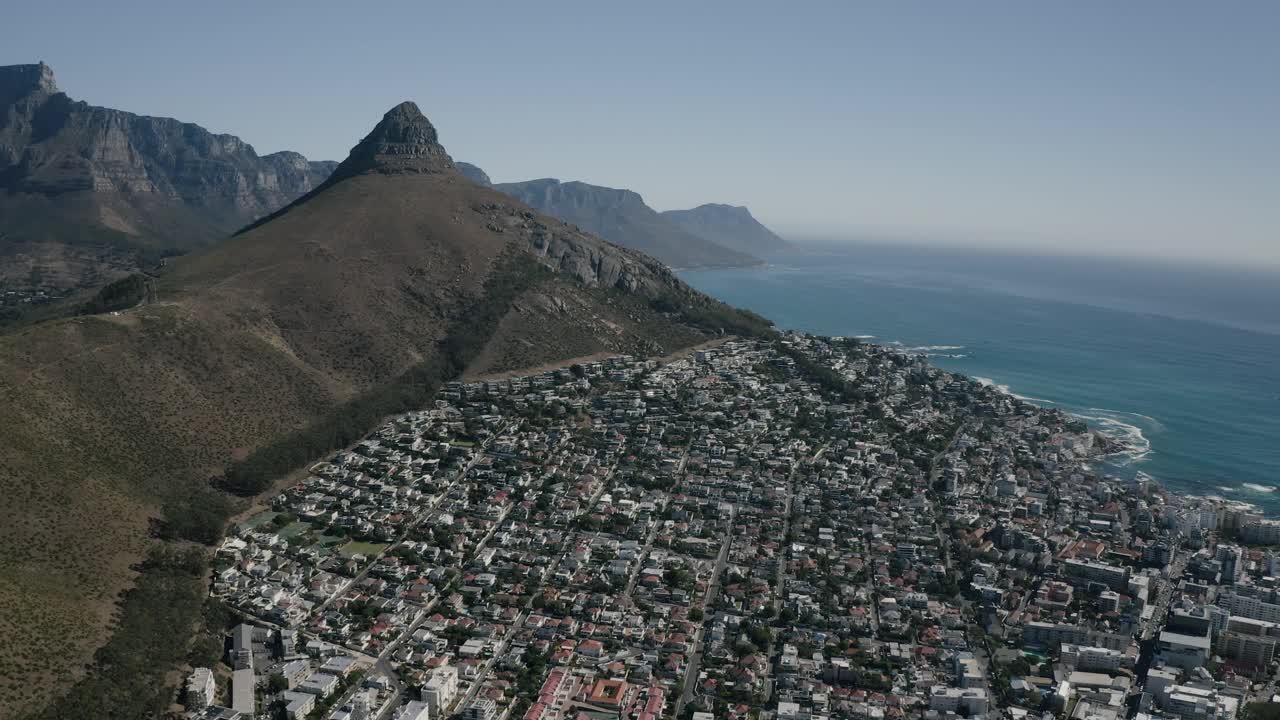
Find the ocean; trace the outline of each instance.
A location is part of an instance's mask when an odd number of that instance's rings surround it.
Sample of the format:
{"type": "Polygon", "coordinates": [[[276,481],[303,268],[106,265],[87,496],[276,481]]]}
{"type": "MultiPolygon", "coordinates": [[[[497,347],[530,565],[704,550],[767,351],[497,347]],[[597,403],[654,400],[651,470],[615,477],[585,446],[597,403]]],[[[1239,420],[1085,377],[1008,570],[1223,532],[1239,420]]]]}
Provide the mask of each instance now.
{"type": "Polygon", "coordinates": [[[1146,472],[1172,491],[1225,497],[1254,503],[1270,514],[1280,515],[1280,302],[1280,275],[1264,272],[1099,259],[1039,256],[880,244],[861,244],[794,253],[758,268],[681,271],[681,277],[695,287],[729,303],[758,312],[782,327],[829,335],[860,336],[927,355],[935,365],[990,383],[1043,406],[1061,408],[1132,444],[1135,452],[1112,459],[1106,470],[1118,475],[1146,472]]]}

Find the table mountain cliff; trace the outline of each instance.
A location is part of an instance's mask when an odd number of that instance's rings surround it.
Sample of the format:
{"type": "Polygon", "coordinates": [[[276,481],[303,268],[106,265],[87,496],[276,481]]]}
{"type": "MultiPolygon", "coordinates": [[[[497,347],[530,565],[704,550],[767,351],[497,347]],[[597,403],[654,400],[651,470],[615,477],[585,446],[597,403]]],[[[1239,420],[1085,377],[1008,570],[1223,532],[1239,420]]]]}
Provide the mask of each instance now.
{"type": "Polygon", "coordinates": [[[291,202],[323,181],[337,163],[311,161],[292,151],[259,156],[253,147],[233,135],[211,133],[200,126],[168,118],[142,116],[73,100],[58,89],[52,70],[42,63],[0,67],[0,285],[22,288],[46,288],[57,291],[99,284],[163,257],[188,251],[220,239],[238,228],[291,202]]]}

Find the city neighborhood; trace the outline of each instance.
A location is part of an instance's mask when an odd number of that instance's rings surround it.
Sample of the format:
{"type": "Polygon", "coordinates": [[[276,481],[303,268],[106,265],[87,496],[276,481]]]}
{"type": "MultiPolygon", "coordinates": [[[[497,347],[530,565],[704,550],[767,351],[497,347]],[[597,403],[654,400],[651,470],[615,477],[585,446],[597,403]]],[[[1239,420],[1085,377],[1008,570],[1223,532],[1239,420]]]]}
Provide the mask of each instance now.
{"type": "Polygon", "coordinates": [[[431,406],[393,419],[355,446],[320,463],[235,525],[217,550],[211,594],[233,614],[223,663],[191,671],[183,695],[187,716],[200,719],[467,720],[799,720],[963,717],[1230,720],[1273,694],[1280,625],[1280,525],[1245,504],[1170,494],[1144,475],[1112,477],[1105,458],[1128,448],[1070,416],[931,366],[925,357],[860,341],[789,333],[775,341],[735,339],[665,362],[618,356],[529,375],[449,383],[431,406]]]}

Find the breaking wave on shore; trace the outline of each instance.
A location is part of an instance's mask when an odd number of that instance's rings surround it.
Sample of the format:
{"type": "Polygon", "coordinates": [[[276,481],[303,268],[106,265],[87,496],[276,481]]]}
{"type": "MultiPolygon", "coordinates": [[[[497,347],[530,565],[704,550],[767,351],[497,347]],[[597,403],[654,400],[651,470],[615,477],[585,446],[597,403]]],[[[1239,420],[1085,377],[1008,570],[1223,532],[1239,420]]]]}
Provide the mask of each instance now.
{"type": "Polygon", "coordinates": [[[1023,395],[1016,393],[1011,390],[1009,385],[997,383],[992,378],[977,376],[972,378],[981,385],[994,388],[1017,399],[1027,402],[1038,404],[1057,405],[1057,401],[1023,395]]]}
{"type": "MultiPolygon", "coordinates": [[[[1157,419],[1143,414],[1102,408],[1089,408],[1084,411],[1068,411],[1074,416],[1092,425],[1100,431],[1119,441],[1126,449],[1108,456],[1108,463],[1118,468],[1133,465],[1145,460],[1153,451],[1151,442],[1139,422],[1147,424],[1147,430],[1158,432],[1164,427],[1157,419]]],[[[975,376],[973,379],[982,385],[994,388],[1017,399],[1038,404],[1056,405],[1055,401],[1021,395],[1012,391],[1009,385],[999,383],[988,377],[975,376]]]]}
{"type": "Polygon", "coordinates": [[[1159,426],[1159,421],[1141,414],[1100,408],[1090,408],[1085,412],[1076,412],[1072,414],[1092,424],[1101,431],[1117,439],[1128,448],[1111,456],[1109,460],[1114,465],[1121,466],[1132,465],[1142,461],[1152,453],[1152,446],[1143,429],[1135,420],[1147,420],[1154,426],[1159,426]]]}
{"type": "Polygon", "coordinates": [[[913,355],[920,355],[930,358],[964,359],[970,355],[958,352],[966,349],[965,346],[955,345],[931,345],[909,346],[900,341],[891,341],[885,345],[896,351],[913,355]]]}

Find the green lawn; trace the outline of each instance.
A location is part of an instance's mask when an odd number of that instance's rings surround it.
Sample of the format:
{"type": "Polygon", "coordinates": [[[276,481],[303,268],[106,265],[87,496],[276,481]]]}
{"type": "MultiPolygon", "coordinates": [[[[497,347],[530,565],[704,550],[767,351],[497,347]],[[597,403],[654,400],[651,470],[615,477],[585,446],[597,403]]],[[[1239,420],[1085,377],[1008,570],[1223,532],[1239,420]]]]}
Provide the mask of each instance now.
{"type": "Polygon", "coordinates": [[[267,509],[239,523],[240,525],[257,530],[263,525],[273,520],[279,513],[278,511],[267,509]]]}
{"type": "Polygon", "coordinates": [[[338,549],[338,553],[342,556],[348,558],[357,554],[361,554],[367,557],[371,557],[381,552],[386,546],[386,544],[382,544],[352,541],[338,549]]]}
{"type": "Polygon", "coordinates": [[[278,534],[287,540],[290,540],[314,529],[312,525],[305,521],[295,521],[277,532],[278,534]]]}

